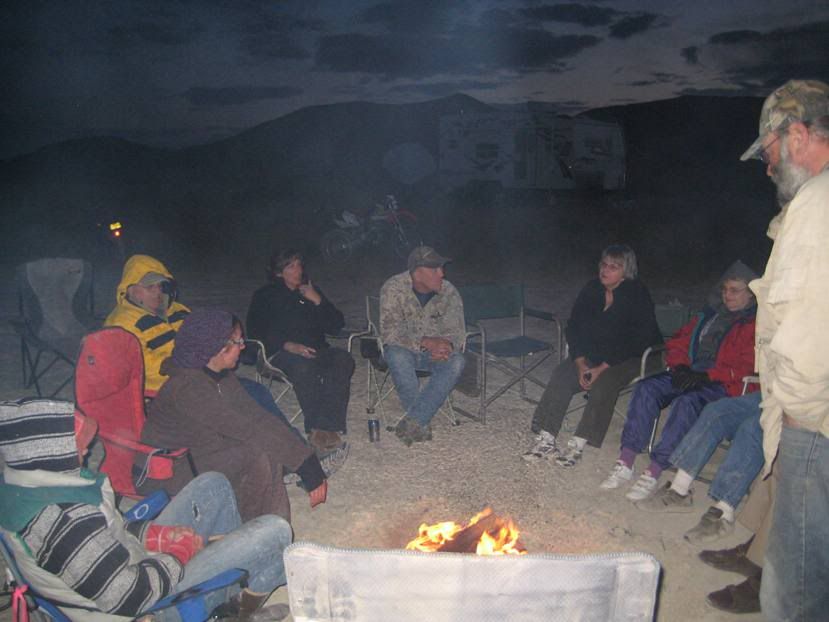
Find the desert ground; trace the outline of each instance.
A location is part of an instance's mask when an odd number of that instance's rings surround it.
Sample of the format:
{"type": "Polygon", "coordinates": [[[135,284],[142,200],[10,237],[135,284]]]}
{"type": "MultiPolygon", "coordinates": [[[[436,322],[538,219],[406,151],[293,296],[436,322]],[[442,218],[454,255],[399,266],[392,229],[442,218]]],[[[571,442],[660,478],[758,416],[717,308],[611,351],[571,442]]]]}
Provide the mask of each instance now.
{"type": "MultiPolygon", "coordinates": [[[[311,510],[305,492],[293,486],[290,491],[295,539],[342,547],[401,548],[416,535],[418,524],[448,520],[465,521],[486,506],[515,521],[528,552],[572,554],[635,551],[652,553],[662,565],[656,619],[668,622],[686,620],[723,621],[735,619],[705,604],[705,594],[743,577],[713,570],[697,560],[698,548],[684,542],[681,535],[696,523],[709,504],[704,483],[695,484],[695,511],[689,514],[655,515],[642,512],[624,498],[625,490],[601,491],[598,487],[615,461],[623,420],[615,416],[605,443],[600,450],[588,448],[581,465],[566,470],[548,461],[529,465],[519,458],[533,440],[528,428],[534,407],[511,390],[491,405],[487,425],[461,418],[462,424],[454,428],[440,415],[434,420],[434,441],[406,447],[383,427],[379,443],[368,442],[366,410],[366,366],[357,349],[349,416],[350,455],[345,465],[331,478],[327,503],[311,510]]],[[[537,265],[506,259],[488,267],[458,257],[447,269],[447,278],[457,285],[487,282],[524,282],[529,305],[566,317],[580,287],[592,274],[594,263],[566,267],[537,265]]],[[[229,257],[225,259],[210,258],[198,262],[161,256],[180,283],[181,301],[192,307],[218,306],[244,317],[251,293],[263,283],[262,265],[229,257]]],[[[385,278],[402,270],[404,265],[365,259],[330,267],[313,258],[307,267],[312,279],[345,314],[348,327],[365,327],[364,296],[377,293],[385,278]]],[[[0,327],[0,399],[9,400],[27,396],[21,383],[19,342],[6,321],[0,327]]],[[[671,276],[642,269],[656,303],[676,299],[696,307],[703,300],[711,281],[675,282],[671,276]]],[[[119,267],[114,264],[96,271],[96,310],[101,316],[112,308],[119,267]]],[[[2,266],[0,313],[5,321],[18,313],[11,262],[2,266]]],[[[744,541],[750,534],[739,525],[733,534],[709,547],[724,548],[744,541]]],[[[394,395],[385,402],[386,416],[397,419],[402,413],[394,395]]],[[[577,422],[578,412],[569,417],[561,436],[565,442],[577,422]]],[[[530,334],[549,338],[542,324],[531,323],[530,334]]],[[[501,320],[488,327],[495,335],[510,328],[501,320]]],[[[476,405],[471,399],[458,394],[458,405],[470,409],[476,405]]],[[[296,410],[292,395],[282,401],[286,413],[296,410]]],[[[281,588],[271,600],[287,602],[286,588],[281,588]]],[[[553,365],[545,362],[538,375],[546,380],[553,365]]],[[[238,373],[253,378],[254,369],[243,366],[238,373]]],[[[538,397],[540,390],[530,384],[529,394],[538,397]]],[[[636,467],[644,469],[646,458],[641,456],[636,467]]],[[[65,389],[60,396],[71,400],[71,391],[65,389]]],[[[748,621],[763,619],[756,615],[741,618],[748,621]]],[[[452,248],[438,249],[451,255],[452,248]]],[[[0,620],[11,619],[7,611],[0,620]]]]}

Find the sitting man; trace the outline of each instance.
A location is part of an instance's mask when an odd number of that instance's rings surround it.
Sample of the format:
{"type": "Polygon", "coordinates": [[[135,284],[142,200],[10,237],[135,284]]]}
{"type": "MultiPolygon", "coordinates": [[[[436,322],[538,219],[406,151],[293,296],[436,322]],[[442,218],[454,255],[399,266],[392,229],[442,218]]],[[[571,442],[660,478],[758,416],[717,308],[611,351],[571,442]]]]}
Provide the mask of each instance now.
{"type": "Polygon", "coordinates": [[[465,335],[463,304],[459,293],[451,283],[444,280],[444,265],[449,261],[427,245],[414,248],[408,258],[408,271],[396,275],[388,279],[380,290],[380,331],[384,346],[384,354],[405,414],[396,426],[396,434],[406,445],[431,439],[430,421],[447,398],[458,381],[465,364],[461,349],[465,335]],[[419,385],[416,371],[430,371],[430,377],[422,390],[419,385]]]}
{"type": "Polygon", "coordinates": [[[176,287],[172,275],[160,261],[147,255],[134,255],[126,261],[116,292],[116,307],[104,321],[104,326],[120,326],[136,336],[141,344],[144,359],[145,381],[145,393],[154,396],[167,379],[160,372],[161,362],[172,354],[175,336],[182,322],[189,312],[187,307],[176,301],[176,287]]]}
{"type": "Polygon", "coordinates": [[[663,488],[650,497],[637,503],[638,508],[655,512],[691,512],[693,501],[691,485],[723,440],[731,441],[728,451],[711,484],[708,494],[716,503],[703,515],[698,525],[687,532],[684,537],[691,543],[711,542],[733,531],[736,509],[762,467],[764,461],[762,446],[763,434],[760,425],[760,413],[761,391],[714,402],[705,407],[697,421],[670,457],[670,463],[677,467],[677,473],[670,485],[663,488]]]}
{"type": "MultiPolygon", "coordinates": [[[[237,620],[249,620],[267,599],[276,587],[286,582],[282,554],[293,538],[290,524],[278,516],[263,515],[243,525],[228,481],[219,473],[205,473],[189,483],[154,521],[126,522],[116,507],[115,497],[107,477],[80,467],[97,430],[97,423],[74,411],[72,403],[39,400],[22,404],[4,403],[0,408],[0,451],[5,461],[4,481],[0,482],[0,527],[24,574],[44,597],[67,604],[61,608],[73,621],[90,619],[89,609],[132,618],[169,594],[179,593],[226,570],[239,567],[250,572],[248,587],[234,598],[239,610],[237,620]]],[[[206,595],[208,612],[225,601],[238,586],[206,595]]],[[[167,620],[166,609],[159,618],[167,620]]]]}

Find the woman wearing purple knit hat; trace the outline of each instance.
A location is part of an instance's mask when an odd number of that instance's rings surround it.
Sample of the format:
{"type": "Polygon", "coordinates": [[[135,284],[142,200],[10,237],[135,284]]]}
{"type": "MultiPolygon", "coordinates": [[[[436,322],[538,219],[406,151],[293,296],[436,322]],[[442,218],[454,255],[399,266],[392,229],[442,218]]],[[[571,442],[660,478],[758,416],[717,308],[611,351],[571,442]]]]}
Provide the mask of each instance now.
{"type": "MultiPolygon", "coordinates": [[[[192,311],[179,329],[172,356],[162,364],[162,372],[170,377],[149,406],[149,416],[142,435],[142,442],[163,447],[188,447],[198,472],[219,471],[229,479],[236,495],[242,519],[246,521],[263,514],[275,514],[290,520],[290,505],[283,481],[285,469],[297,473],[309,494],[312,507],[324,502],[327,494],[327,480],[319,461],[311,448],[302,441],[285,422],[266,411],[245,391],[234,373],[244,342],[241,322],[229,313],[214,309],[201,309],[192,311]]],[[[164,488],[173,495],[193,477],[183,469],[164,483],[164,488]]]]}

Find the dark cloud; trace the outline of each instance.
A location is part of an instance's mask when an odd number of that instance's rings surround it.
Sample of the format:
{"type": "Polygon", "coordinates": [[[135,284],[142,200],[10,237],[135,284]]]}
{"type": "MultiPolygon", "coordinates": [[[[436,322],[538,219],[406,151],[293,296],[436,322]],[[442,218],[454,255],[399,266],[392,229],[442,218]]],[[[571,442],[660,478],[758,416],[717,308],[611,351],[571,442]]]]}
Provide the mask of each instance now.
{"type": "Polygon", "coordinates": [[[775,29],[767,32],[745,31],[727,31],[710,37],[708,44],[700,48],[700,61],[720,68],[724,75],[724,81],[743,90],[743,94],[766,95],[768,90],[794,77],[807,77],[829,81],[829,47],[826,43],[829,39],[829,21],[822,21],[791,28],[775,29]]]}
{"type": "Polygon", "coordinates": [[[266,5],[252,8],[245,14],[239,29],[241,48],[247,55],[256,59],[273,60],[303,60],[311,57],[310,52],[296,39],[306,32],[320,32],[325,28],[323,20],[299,18],[275,12],[266,5]]]}
{"type": "Polygon", "coordinates": [[[199,24],[189,20],[179,20],[174,18],[160,21],[141,20],[128,24],[123,24],[111,27],[108,31],[108,42],[111,47],[116,47],[135,45],[146,43],[171,46],[188,44],[194,40],[202,33],[203,29],[199,24]]]}
{"type": "Polygon", "coordinates": [[[515,24],[518,20],[514,13],[504,9],[497,8],[487,10],[481,13],[478,19],[479,24],[483,28],[504,28],[515,24]]]}
{"type": "Polygon", "coordinates": [[[694,65],[698,63],[699,59],[699,51],[698,47],[694,46],[690,46],[682,49],[680,53],[687,63],[694,65]]]}
{"type": "Polygon", "coordinates": [[[658,17],[656,14],[648,13],[641,13],[641,14],[624,17],[610,27],[609,31],[610,37],[621,39],[626,39],[634,35],[647,31],[655,24],[658,17]]]}
{"type": "Polygon", "coordinates": [[[589,6],[573,3],[566,4],[542,5],[520,10],[521,14],[530,19],[538,21],[552,21],[578,24],[587,27],[609,25],[619,13],[616,9],[593,6],[589,6]]]}
{"type": "Polygon", "coordinates": [[[560,69],[560,61],[598,44],[600,38],[584,35],[571,35],[557,36],[540,29],[503,28],[499,29],[472,29],[455,33],[448,37],[421,34],[417,36],[372,36],[356,33],[326,36],[320,39],[315,62],[319,68],[342,72],[359,72],[383,75],[387,78],[400,77],[421,77],[443,73],[464,74],[484,70],[504,69],[518,71],[532,71],[540,69],[560,69]]]}
{"type": "Polygon", "coordinates": [[[448,3],[442,0],[399,0],[395,2],[388,2],[375,5],[361,12],[358,17],[362,22],[370,24],[379,24],[393,32],[428,32],[433,33],[449,31],[454,21],[453,16],[456,11],[462,7],[461,3],[448,3]]]}
{"type": "Polygon", "coordinates": [[[270,87],[247,86],[221,87],[217,88],[205,87],[192,87],[182,94],[192,106],[228,106],[244,104],[260,100],[277,99],[284,99],[300,95],[303,91],[297,88],[284,86],[270,87]]]}

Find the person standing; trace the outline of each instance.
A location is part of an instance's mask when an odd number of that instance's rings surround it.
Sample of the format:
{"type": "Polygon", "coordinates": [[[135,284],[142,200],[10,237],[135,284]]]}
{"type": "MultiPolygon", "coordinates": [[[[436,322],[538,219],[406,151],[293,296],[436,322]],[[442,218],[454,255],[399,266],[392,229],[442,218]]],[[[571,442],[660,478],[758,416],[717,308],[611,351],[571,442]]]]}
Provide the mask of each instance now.
{"type": "Polygon", "coordinates": [[[829,332],[826,328],[829,301],[822,291],[829,274],[829,84],[813,80],[792,80],[775,90],[765,101],[761,112],[758,137],[740,159],[760,158],[777,189],[778,200],[784,207],[779,217],[774,244],[763,276],[750,284],[758,300],[756,335],[757,361],[763,392],[761,423],[765,459],[764,476],[773,471],[777,486],[770,534],[763,567],[760,600],[764,615],[770,620],[824,620],[829,607],[829,498],[829,332]]]}

